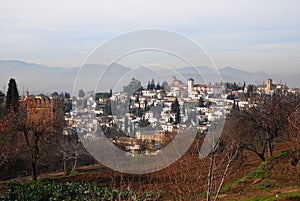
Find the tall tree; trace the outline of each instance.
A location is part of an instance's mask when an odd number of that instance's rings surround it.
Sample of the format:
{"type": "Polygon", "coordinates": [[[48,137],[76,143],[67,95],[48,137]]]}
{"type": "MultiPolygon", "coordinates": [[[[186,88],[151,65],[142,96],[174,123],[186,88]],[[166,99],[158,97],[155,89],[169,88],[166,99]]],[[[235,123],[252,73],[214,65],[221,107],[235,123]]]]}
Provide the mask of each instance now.
{"type": "Polygon", "coordinates": [[[109,98],[113,97],[112,96],[112,89],[110,89],[109,94],[109,98]]]}
{"type": "Polygon", "coordinates": [[[150,89],[153,90],[155,89],[155,83],[154,79],[151,80],[150,89]]]}
{"type": "Polygon", "coordinates": [[[151,85],[149,80],[147,86],[147,90],[150,90],[151,89],[151,85]]]}
{"type": "Polygon", "coordinates": [[[15,111],[17,110],[19,98],[19,95],[16,82],[15,79],[11,78],[9,81],[7,93],[6,98],[6,109],[9,110],[13,109],[15,111]]]}
{"type": "Polygon", "coordinates": [[[174,102],[172,103],[171,108],[171,112],[176,114],[175,122],[176,124],[180,122],[180,105],[177,98],[176,98],[174,102]]]}

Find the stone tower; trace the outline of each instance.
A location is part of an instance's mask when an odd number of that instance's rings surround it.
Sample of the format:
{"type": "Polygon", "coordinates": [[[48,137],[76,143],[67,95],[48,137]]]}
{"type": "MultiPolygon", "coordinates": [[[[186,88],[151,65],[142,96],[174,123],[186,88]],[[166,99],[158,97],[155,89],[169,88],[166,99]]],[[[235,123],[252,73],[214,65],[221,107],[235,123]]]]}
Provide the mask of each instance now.
{"type": "Polygon", "coordinates": [[[272,90],[273,82],[272,84],[272,79],[267,79],[266,84],[266,91],[268,91],[272,90]]]}

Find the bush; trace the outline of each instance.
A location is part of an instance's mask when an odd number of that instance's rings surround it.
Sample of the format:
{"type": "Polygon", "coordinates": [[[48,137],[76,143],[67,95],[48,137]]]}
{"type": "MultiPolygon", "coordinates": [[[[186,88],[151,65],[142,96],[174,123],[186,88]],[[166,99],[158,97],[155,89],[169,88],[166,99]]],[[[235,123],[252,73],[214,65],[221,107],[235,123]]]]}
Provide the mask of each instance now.
{"type": "Polygon", "coordinates": [[[160,198],[160,193],[155,194],[150,191],[139,194],[135,191],[131,189],[113,189],[109,187],[100,187],[93,183],[81,182],[71,182],[61,183],[50,181],[39,181],[35,182],[29,182],[23,183],[11,182],[6,185],[4,194],[0,198],[0,200],[18,201],[23,200],[41,201],[46,200],[54,201],[57,200],[62,200],[69,201],[78,200],[82,201],[87,200],[102,200],[106,201],[115,200],[156,200],[160,198]]]}

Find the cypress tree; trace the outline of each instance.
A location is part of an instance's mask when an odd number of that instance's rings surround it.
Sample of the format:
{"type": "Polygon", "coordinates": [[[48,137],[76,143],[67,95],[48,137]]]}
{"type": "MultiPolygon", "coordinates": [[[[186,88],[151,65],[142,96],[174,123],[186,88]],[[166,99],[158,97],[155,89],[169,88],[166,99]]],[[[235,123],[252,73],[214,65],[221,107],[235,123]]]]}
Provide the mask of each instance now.
{"type": "Polygon", "coordinates": [[[171,112],[176,114],[175,123],[177,123],[175,124],[180,123],[180,105],[177,98],[176,98],[174,102],[172,103],[171,108],[171,112]]]}
{"type": "Polygon", "coordinates": [[[12,108],[15,112],[17,109],[19,99],[19,95],[15,79],[11,78],[9,81],[7,93],[6,98],[6,108],[8,111],[12,108]]]}

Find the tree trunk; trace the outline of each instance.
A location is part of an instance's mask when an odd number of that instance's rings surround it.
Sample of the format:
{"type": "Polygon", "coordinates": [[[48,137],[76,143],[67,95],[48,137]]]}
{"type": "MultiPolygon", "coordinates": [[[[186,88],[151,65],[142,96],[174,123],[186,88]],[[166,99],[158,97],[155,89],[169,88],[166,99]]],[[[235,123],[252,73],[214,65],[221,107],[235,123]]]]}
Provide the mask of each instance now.
{"type": "Polygon", "coordinates": [[[33,150],[34,148],[32,155],[31,154],[32,158],[32,178],[33,180],[37,180],[37,161],[39,152],[38,143],[39,138],[37,137],[36,136],[35,141],[34,147],[33,150]]]}
{"type": "Polygon", "coordinates": [[[63,170],[65,174],[66,176],[67,174],[67,162],[66,155],[64,152],[63,157],[63,170]]]}
{"type": "Polygon", "coordinates": [[[218,199],[219,193],[220,193],[226,177],[230,166],[231,164],[231,163],[237,155],[239,150],[238,146],[235,151],[236,152],[232,154],[234,155],[230,155],[228,159],[228,162],[222,176],[222,178],[217,191],[215,194],[214,201],[216,201],[218,199]]]}
{"type": "Polygon", "coordinates": [[[211,193],[213,178],[213,170],[214,166],[215,154],[215,150],[212,150],[214,151],[210,154],[212,154],[210,158],[210,166],[208,176],[208,183],[207,196],[206,200],[209,201],[211,200],[211,193]]]}
{"type": "Polygon", "coordinates": [[[262,161],[266,161],[265,160],[264,154],[262,154],[256,153],[262,161]]]}
{"type": "Polygon", "coordinates": [[[268,143],[268,153],[269,157],[272,157],[273,153],[273,150],[272,145],[270,140],[268,143]]]}
{"type": "Polygon", "coordinates": [[[37,179],[37,173],[36,160],[33,155],[32,158],[32,164],[31,162],[32,170],[32,179],[36,181],[37,179]]]}

